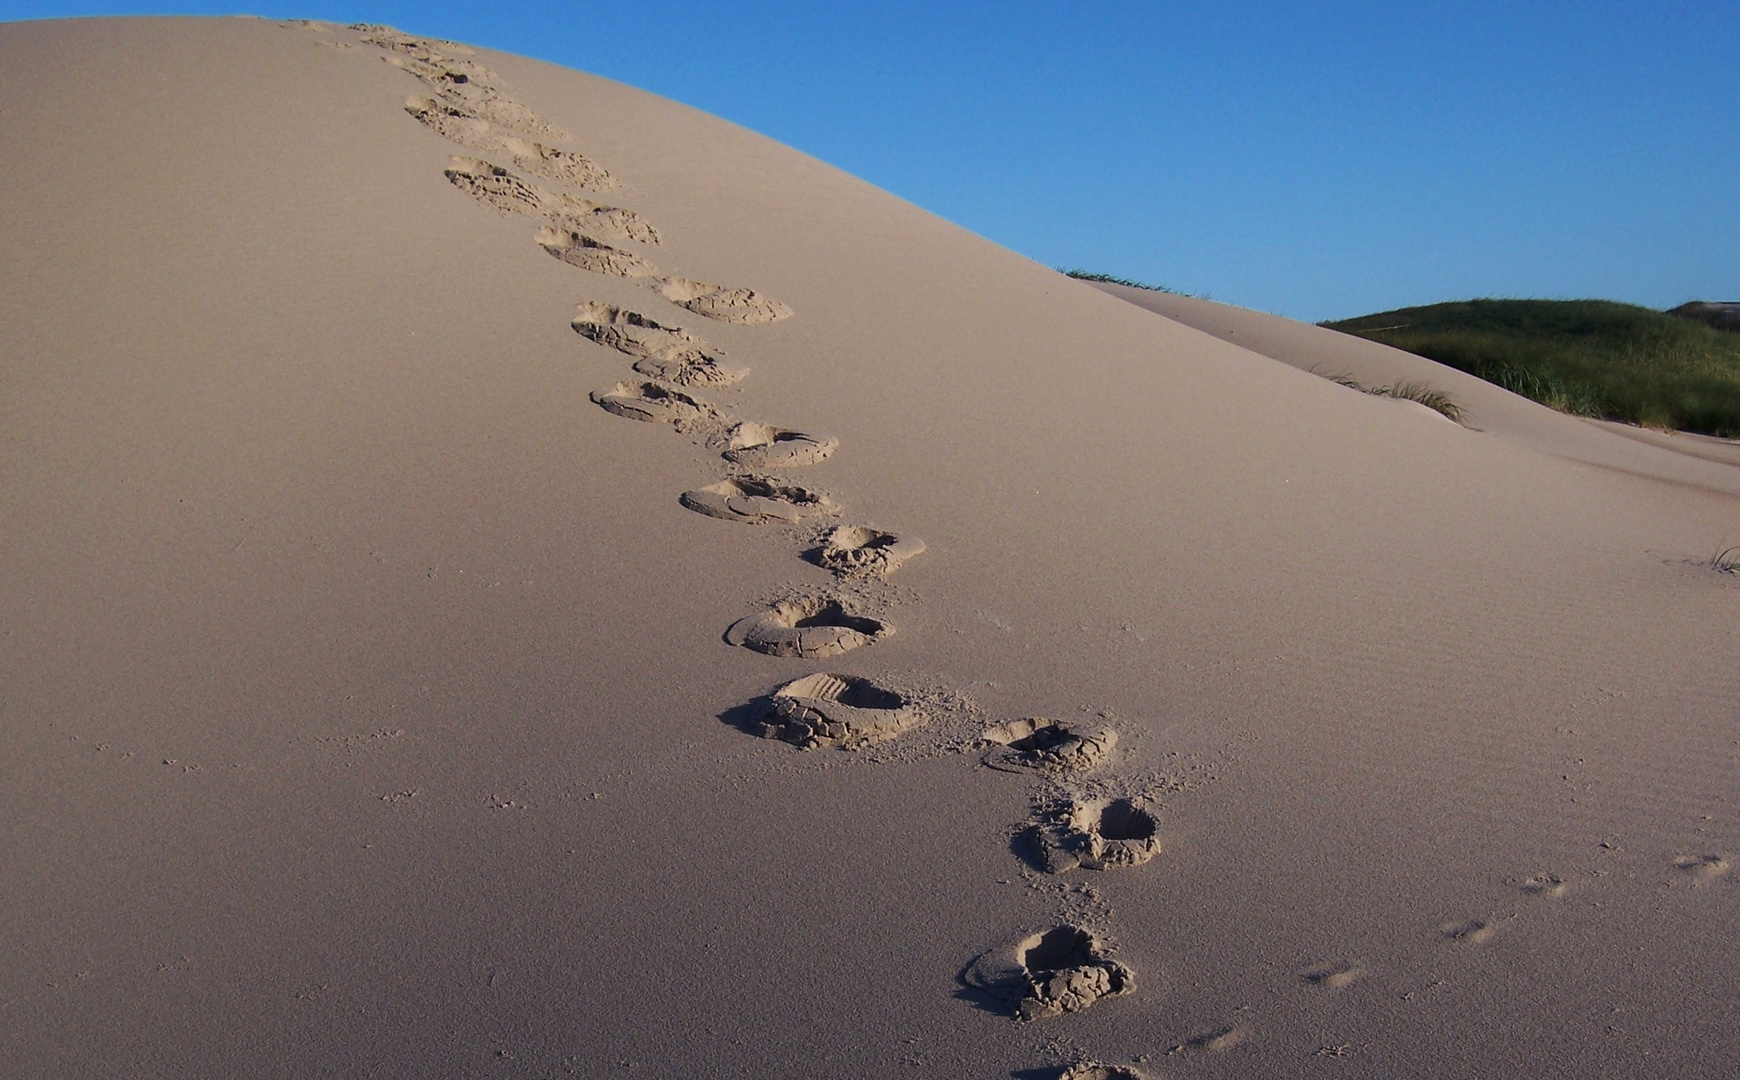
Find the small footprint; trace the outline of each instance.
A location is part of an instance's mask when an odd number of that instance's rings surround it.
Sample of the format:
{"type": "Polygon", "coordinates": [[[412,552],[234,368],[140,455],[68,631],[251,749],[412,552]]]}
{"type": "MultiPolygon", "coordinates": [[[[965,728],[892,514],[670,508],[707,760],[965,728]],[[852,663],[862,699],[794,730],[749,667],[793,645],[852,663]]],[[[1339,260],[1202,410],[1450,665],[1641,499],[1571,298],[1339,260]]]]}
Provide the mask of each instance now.
{"type": "Polygon", "coordinates": [[[570,325],[576,332],[592,341],[636,358],[634,370],[665,382],[680,385],[731,385],[748,375],[748,369],[724,364],[719,351],[683,329],[664,325],[638,312],[608,304],[588,301],[580,305],[570,325]]]}
{"type": "Polygon", "coordinates": [[[398,54],[381,57],[385,61],[423,81],[441,98],[501,127],[538,139],[568,142],[569,136],[561,128],[538,115],[527,106],[504,93],[494,72],[473,60],[465,58],[471,54],[471,49],[452,43],[415,38],[388,30],[376,30],[364,35],[362,40],[398,54]]]}
{"type": "Polygon", "coordinates": [[[564,263],[595,273],[626,278],[640,278],[654,276],[656,269],[635,253],[619,249],[567,227],[545,224],[533,238],[547,252],[564,263]]]}
{"type": "Polygon", "coordinates": [[[858,526],[842,525],[831,531],[820,546],[810,553],[815,562],[843,577],[884,577],[902,563],[926,550],[925,542],[915,537],[858,526]]]}
{"type": "Polygon", "coordinates": [[[1248,1029],[1241,1025],[1230,1025],[1203,1032],[1170,1049],[1168,1054],[1174,1054],[1190,1051],[1213,1053],[1223,1053],[1245,1042],[1249,1035],[1248,1029]]]}
{"type": "Polygon", "coordinates": [[[680,499],[682,505],[696,512],[720,519],[756,523],[772,521],[794,523],[808,517],[838,513],[838,508],[827,494],[785,483],[774,477],[746,475],[733,477],[712,485],[683,493],[680,499]]]}
{"type": "Polygon", "coordinates": [[[1098,870],[1136,866],[1148,862],[1161,852],[1157,821],[1151,812],[1130,798],[1073,800],[1054,815],[1036,826],[1037,837],[1042,849],[1042,864],[1046,872],[1056,874],[1079,868],[1098,870]]]}
{"type": "Polygon", "coordinates": [[[987,766],[1005,771],[1084,771],[1095,767],[1108,757],[1118,738],[1115,730],[1103,725],[1090,728],[1042,718],[1029,718],[1015,721],[986,730],[980,735],[981,741],[992,744],[982,760],[987,766]]]}
{"type": "Polygon", "coordinates": [[[1089,931],[1068,923],[1047,931],[1027,936],[1009,946],[986,953],[974,961],[961,976],[963,983],[1005,1001],[1017,1020],[1028,1021],[1082,1011],[1104,998],[1127,994],[1135,988],[1135,972],[1112,957],[1109,947],[1089,931]]]}
{"type": "Polygon", "coordinates": [[[542,178],[601,193],[613,189],[617,184],[607,171],[582,155],[547,146],[532,140],[499,132],[486,119],[452,101],[427,97],[411,97],[404,103],[407,113],[444,138],[483,153],[508,157],[516,168],[542,178]]]}
{"type": "Polygon", "coordinates": [[[1525,894],[1546,899],[1557,899],[1563,897],[1569,890],[1569,884],[1560,876],[1548,873],[1538,873],[1514,882],[1515,887],[1525,894]]]}
{"type": "Polygon", "coordinates": [[[1094,1061],[1085,1061],[1071,1065],[1058,1074],[1057,1080],[1149,1080],[1148,1075],[1130,1066],[1115,1065],[1094,1061]]]}
{"type": "Polygon", "coordinates": [[[1682,854],[1675,858],[1674,865],[1677,870],[1697,882],[1709,881],[1724,875],[1730,870],[1730,862],[1726,857],[1718,854],[1682,854]]]}
{"type": "Polygon", "coordinates": [[[1497,927],[1493,922],[1475,919],[1442,924],[1438,929],[1439,934],[1445,939],[1462,945],[1475,946],[1485,943],[1496,933],[1497,927]]]}
{"type": "Polygon", "coordinates": [[[660,280],[654,284],[665,298],[702,316],[722,322],[761,324],[782,320],[793,316],[793,311],[787,305],[760,295],[749,289],[724,287],[675,277],[660,280]]]}
{"type": "Polygon", "coordinates": [[[712,418],[716,412],[710,404],[654,382],[623,382],[608,391],[595,391],[590,396],[594,402],[613,414],[640,421],[673,424],[681,429],[692,422],[712,418]]]}
{"type": "Polygon", "coordinates": [[[753,730],[764,738],[780,739],[806,749],[831,746],[851,750],[892,739],[923,722],[924,716],[898,693],[860,677],[818,672],[787,683],[772,694],[762,718],[753,730]]]}
{"type": "Polygon", "coordinates": [[[892,627],[879,620],[850,613],[836,598],[817,596],[781,602],[765,612],[736,621],[724,634],[727,643],[775,656],[814,659],[830,657],[873,643],[892,634],[892,627]]]}
{"type": "Polygon", "coordinates": [[[727,432],[727,449],[722,453],[726,459],[749,468],[772,469],[795,467],[817,463],[829,457],[838,446],[838,439],[752,422],[741,422],[727,432]]]}
{"type": "Polygon", "coordinates": [[[1304,971],[1300,977],[1313,985],[1338,990],[1349,988],[1367,975],[1365,968],[1346,962],[1335,962],[1317,966],[1304,971]]]}
{"type": "Polygon", "coordinates": [[[347,27],[359,33],[363,42],[425,59],[442,54],[454,57],[475,55],[474,51],[468,46],[455,42],[438,39],[424,38],[408,34],[386,25],[358,23],[347,27]]]}

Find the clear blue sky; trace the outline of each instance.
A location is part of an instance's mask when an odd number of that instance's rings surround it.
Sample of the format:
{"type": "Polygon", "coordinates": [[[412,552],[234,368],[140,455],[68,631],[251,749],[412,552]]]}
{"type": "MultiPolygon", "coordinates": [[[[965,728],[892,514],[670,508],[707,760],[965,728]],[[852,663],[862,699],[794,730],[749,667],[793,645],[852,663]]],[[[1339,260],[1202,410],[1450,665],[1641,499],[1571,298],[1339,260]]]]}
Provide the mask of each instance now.
{"type": "MultiPolygon", "coordinates": [[[[309,0],[253,9],[262,15],[379,22],[547,59],[645,88],[722,116],[804,150],[1034,259],[1146,280],[1310,321],[1471,296],[1606,297],[1664,308],[1691,298],[1740,300],[1740,1],[1687,4],[937,3],[736,4],[727,2],[432,3],[309,0]]],[[[124,3],[0,0],[0,20],[123,13],[223,13],[235,5],[155,7],[124,3]]]]}

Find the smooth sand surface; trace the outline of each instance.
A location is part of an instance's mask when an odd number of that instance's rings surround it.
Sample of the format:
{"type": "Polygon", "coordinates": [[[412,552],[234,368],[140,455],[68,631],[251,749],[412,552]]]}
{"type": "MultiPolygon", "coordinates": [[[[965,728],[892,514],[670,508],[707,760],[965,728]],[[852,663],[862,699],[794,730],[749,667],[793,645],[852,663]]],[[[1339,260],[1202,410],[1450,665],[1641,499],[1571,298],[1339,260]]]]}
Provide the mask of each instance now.
{"type": "MultiPolygon", "coordinates": [[[[0,519],[0,811],[4,816],[0,1053],[9,1077],[1049,1077],[1090,1058],[1168,1077],[1726,1077],[1740,1048],[1740,790],[1740,580],[1706,561],[1740,536],[1732,467],[1699,458],[1680,479],[1544,444],[1573,429],[1613,453],[1672,454],[1457,383],[1484,432],[1344,388],[1036,265],[783,146],[644,92],[519,57],[368,44],[356,31],[251,20],[133,19],[0,26],[3,515],[0,519]],[[725,640],[738,619],[801,609],[818,595],[889,630],[826,659],[770,655],[725,640]],[[837,525],[924,543],[886,574],[835,574],[822,555],[837,525]],[[1507,409],[1539,419],[1538,438],[1496,438],[1507,409]]],[[[1357,374],[1366,353],[1347,338],[1324,359],[1357,374]]]]}
{"type": "Polygon", "coordinates": [[[1349,377],[1370,388],[1411,382],[1445,391],[1464,411],[1463,424],[1550,454],[1639,475],[1740,495],[1740,442],[1687,433],[1659,431],[1561,414],[1463,372],[1410,353],[1341,332],[1196,297],[1094,281],[1101,290],[1227,342],[1319,375],[1349,377]]]}

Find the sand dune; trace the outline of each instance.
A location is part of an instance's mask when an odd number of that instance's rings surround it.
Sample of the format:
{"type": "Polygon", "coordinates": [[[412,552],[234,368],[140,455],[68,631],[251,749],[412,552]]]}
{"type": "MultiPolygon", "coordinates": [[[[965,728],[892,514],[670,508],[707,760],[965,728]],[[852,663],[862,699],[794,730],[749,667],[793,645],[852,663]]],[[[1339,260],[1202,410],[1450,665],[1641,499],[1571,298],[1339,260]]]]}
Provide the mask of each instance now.
{"type": "Polygon", "coordinates": [[[1430,370],[1470,411],[1470,428],[1330,383],[1299,366],[1387,379],[1426,362],[1269,317],[1155,301],[1164,318],[1017,256],[783,146],[655,96],[548,64],[384,31],[252,20],[125,19],[3,25],[5,493],[0,671],[8,931],[0,1009],[12,1076],[318,1076],[1727,1076],[1740,1042],[1735,1010],[1740,581],[1708,558],[1740,538],[1735,462],[1633,440],[1430,370]]]}

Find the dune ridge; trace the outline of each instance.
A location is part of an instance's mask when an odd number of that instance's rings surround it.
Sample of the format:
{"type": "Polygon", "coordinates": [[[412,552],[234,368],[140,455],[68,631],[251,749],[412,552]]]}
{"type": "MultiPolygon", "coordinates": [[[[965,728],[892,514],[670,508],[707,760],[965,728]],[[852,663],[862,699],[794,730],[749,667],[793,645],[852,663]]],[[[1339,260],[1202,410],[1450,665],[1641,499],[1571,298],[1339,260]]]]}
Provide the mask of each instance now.
{"type": "MultiPolygon", "coordinates": [[[[1711,561],[1737,519],[1722,462],[1632,444],[1589,424],[1506,437],[1503,398],[1473,401],[1475,429],[1345,388],[1038,266],[783,146],[634,89],[520,58],[382,31],[235,19],[122,19],[0,26],[0,142],[15,167],[0,220],[5,338],[0,672],[10,947],[0,966],[7,1058],[22,1076],[130,1075],[754,1076],[1723,1076],[1733,1049],[1736,650],[1736,577],[1711,561]],[[1593,467],[1554,442],[1563,437],[1626,468],[1593,467]]],[[[1365,357],[1307,334],[1339,371],[1365,357]]]]}

